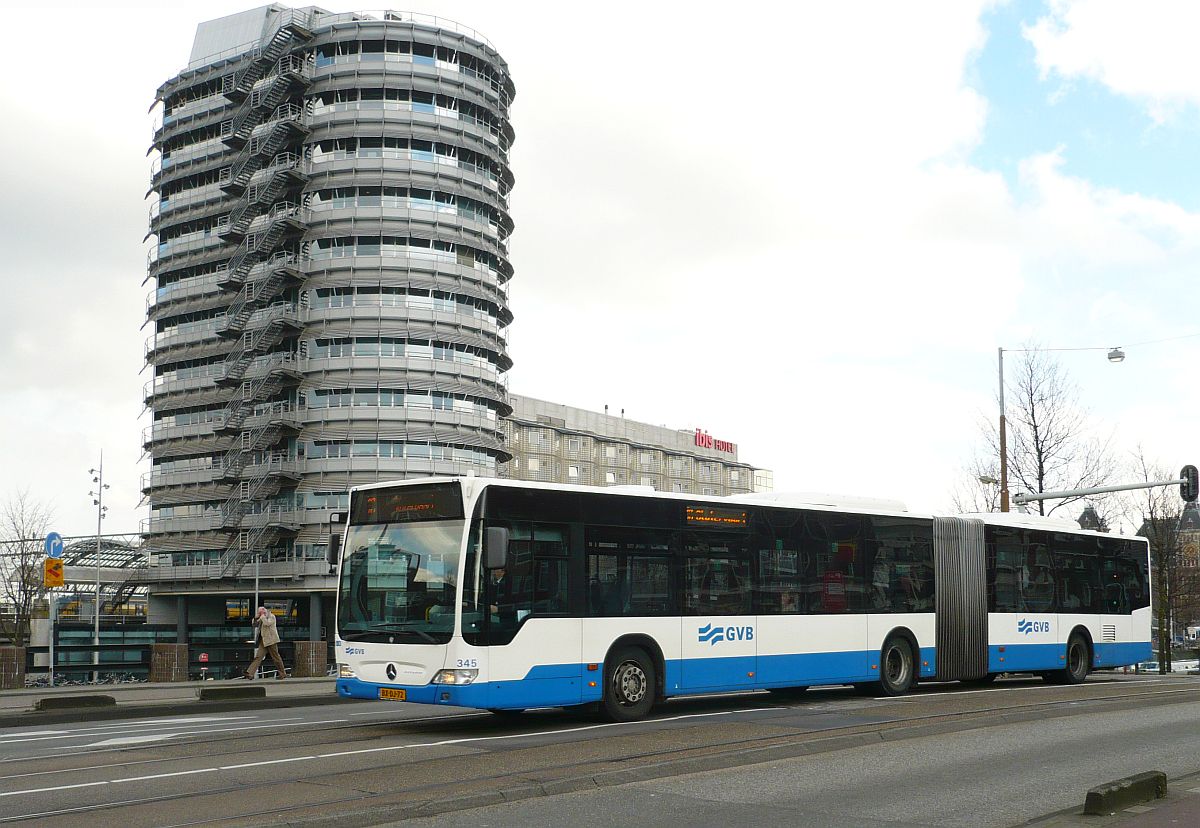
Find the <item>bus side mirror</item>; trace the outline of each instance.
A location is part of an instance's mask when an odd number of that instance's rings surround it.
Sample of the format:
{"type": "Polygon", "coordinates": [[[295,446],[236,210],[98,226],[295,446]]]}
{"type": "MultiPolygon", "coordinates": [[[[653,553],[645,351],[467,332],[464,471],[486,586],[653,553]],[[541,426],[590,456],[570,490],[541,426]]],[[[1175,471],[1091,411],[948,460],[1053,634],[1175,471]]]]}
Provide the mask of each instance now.
{"type": "Polygon", "coordinates": [[[327,561],[331,567],[336,567],[340,560],[342,536],[337,534],[330,534],[328,542],[327,561]]]}
{"type": "Polygon", "coordinates": [[[493,526],[486,529],[484,544],[484,565],[486,569],[491,570],[505,568],[507,562],[509,539],[509,530],[505,527],[497,527],[493,526]]]}

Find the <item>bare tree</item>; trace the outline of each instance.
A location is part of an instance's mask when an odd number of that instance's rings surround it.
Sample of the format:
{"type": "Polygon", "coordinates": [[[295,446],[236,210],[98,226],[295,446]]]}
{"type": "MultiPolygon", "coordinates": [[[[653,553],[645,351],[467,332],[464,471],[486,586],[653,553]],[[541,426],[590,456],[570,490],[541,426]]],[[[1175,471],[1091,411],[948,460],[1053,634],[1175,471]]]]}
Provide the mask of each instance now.
{"type": "MultiPolygon", "coordinates": [[[[1159,673],[1171,672],[1173,620],[1191,598],[1187,583],[1195,579],[1181,563],[1181,548],[1179,528],[1183,507],[1177,487],[1143,488],[1125,496],[1127,515],[1131,522],[1140,526],[1137,534],[1147,539],[1150,547],[1152,588],[1154,597],[1153,610],[1159,647],[1159,673]]],[[[1134,456],[1131,471],[1137,478],[1146,482],[1173,479],[1176,475],[1149,461],[1140,446],[1134,456]]]]}
{"type": "MultiPolygon", "coordinates": [[[[1085,411],[1079,405],[1077,388],[1052,354],[1027,344],[1010,370],[1005,380],[1009,483],[1010,491],[1040,492],[1089,488],[1105,485],[1112,477],[1116,464],[1110,447],[1111,439],[1095,435],[1085,411]]],[[[965,489],[954,495],[955,504],[998,503],[998,492],[992,493],[995,484],[977,481],[980,477],[998,479],[999,440],[997,423],[989,417],[982,422],[986,459],[976,459],[967,468],[974,476],[965,489]]],[[[1084,496],[1036,502],[1037,511],[1044,515],[1078,504],[1084,496]]],[[[1105,498],[1092,496],[1087,499],[1103,515],[1106,511],[1105,498]]]]}
{"type": "Polygon", "coordinates": [[[0,509],[0,596],[7,605],[0,614],[0,630],[8,641],[16,646],[27,646],[30,634],[30,623],[35,604],[44,594],[42,564],[44,556],[44,541],[51,519],[50,511],[31,497],[26,489],[9,498],[0,509]]]}
{"type": "Polygon", "coordinates": [[[1000,506],[1000,498],[998,458],[977,456],[964,468],[962,479],[951,494],[951,501],[954,511],[960,514],[997,512],[1000,506]]]}

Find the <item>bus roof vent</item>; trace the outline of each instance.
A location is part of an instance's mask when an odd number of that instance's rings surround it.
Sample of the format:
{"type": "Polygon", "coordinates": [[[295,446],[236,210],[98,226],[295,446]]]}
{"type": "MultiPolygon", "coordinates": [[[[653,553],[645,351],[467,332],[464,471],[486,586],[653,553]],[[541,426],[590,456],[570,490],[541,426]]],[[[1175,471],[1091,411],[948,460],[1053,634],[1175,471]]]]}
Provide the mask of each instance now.
{"type": "Polygon", "coordinates": [[[729,500],[741,503],[769,505],[788,507],[819,506],[855,511],[907,512],[907,508],[903,501],[835,494],[806,492],[765,492],[728,496],[729,500]]]}

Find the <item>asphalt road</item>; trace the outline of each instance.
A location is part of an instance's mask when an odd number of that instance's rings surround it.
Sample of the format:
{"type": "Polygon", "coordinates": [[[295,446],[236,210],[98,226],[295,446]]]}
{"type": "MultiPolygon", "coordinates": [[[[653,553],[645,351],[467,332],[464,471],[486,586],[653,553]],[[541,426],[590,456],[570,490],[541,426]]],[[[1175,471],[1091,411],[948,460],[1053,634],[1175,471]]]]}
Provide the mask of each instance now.
{"type": "Polygon", "coordinates": [[[760,694],[690,700],[665,705],[651,721],[607,726],[581,714],[539,710],[513,719],[470,711],[397,704],[330,706],[9,730],[0,733],[0,820],[65,825],[123,824],[128,826],[309,824],[370,825],[433,812],[440,816],[406,822],[413,826],[685,824],[756,825],[777,822],[837,826],[1007,826],[1080,803],[1087,787],[1152,767],[1176,776],[1200,770],[1200,682],[1192,677],[1092,679],[1083,687],[1052,687],[1035,680],[1002,681],[984,691],[932,685],[899,700],[858,697],[847,689],[816,690],[791,701],[760,694]]]}

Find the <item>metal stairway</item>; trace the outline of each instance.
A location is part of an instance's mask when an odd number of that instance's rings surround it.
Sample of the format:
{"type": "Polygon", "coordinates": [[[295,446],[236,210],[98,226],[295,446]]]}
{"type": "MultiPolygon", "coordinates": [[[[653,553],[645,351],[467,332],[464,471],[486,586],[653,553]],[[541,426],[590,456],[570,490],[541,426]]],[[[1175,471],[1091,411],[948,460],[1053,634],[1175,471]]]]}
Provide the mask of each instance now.
{"type": "Polygon", "coordinates": [[[223,238],[231,241],[244,236],[254,220],[289,190],[302,186],[309,178],[301,166],[302,158],[298,153],[287,152],[278,154],[265,166],[255,173],[239,201],[228,215],[218,220],[217,231],[223,238]],[[254,183],[255,178],[261,179],[254,183]]]}
{"type": "Polygon", "coordinates": [[[212,577],[215,579],[236,577],[254,552],[271,548],[284,534],[293,534],[300,528],[295,524],[286,520],[285,510],[275,505],[262,512],[246,516],[256,519],[261,525],[238,531],[233,540],[222,556],[220,570],[212,577]]]}
{"type": "Polygon", "coordinates": [[[218,186],[229,194],[240,193],[249,183],[255,173],[268,166],[268,161],[295,139],[308,133],[309,129],[304,122],[304,109],[297,104],[289,103],[278,107],[262,125],[254,130],[248,143],[235,162],[218,173],[218,186]]]}

